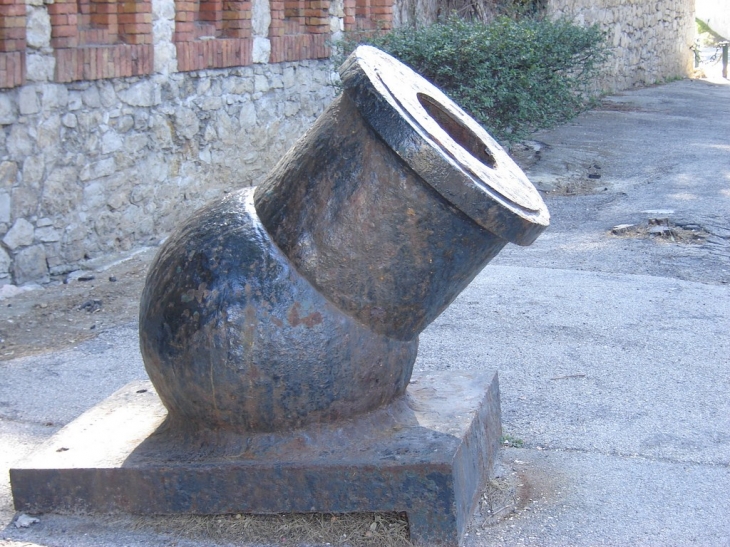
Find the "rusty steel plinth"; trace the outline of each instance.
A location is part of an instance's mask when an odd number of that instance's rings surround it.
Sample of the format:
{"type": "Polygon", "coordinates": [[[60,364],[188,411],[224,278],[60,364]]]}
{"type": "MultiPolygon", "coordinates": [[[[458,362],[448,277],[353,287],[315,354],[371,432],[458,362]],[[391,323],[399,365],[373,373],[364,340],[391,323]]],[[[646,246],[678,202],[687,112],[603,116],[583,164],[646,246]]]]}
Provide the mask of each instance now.
{"type": "Polygon", "coordinates": [[[165,243],[149,273],[141,304],[140,319],[141,348],[148,374],[178,427],[232,428],[244,431],[282,431],[311,423],[348,418],[381,407],[405,393],[417,351],[418,335],[507,243],[530,244],[548,224],[548,212],[537,191],[497,143],[483,129],[435,87],[393,58],[371,47],[359,47],[341,68],[344,91],[256,189],[236,192],[202,209],[165,243]]]}
{"type": "Polygon", "coordinates": [[[147,380],[129,384],[58,432],[23,463],[9,470],[16,510],[33,514],[50,512],[71,513],[204,514],[333,512],[407,512],[411,543],[422,547],[457,546],[479,497],[497,453],[500,435],[499,393],[496,373],[478,372],[416,374],[405,395],[382,409],[339,422],[316,424],[289,432],[244,434],[228,429],[189,430],[172,428],[164,421],[167,412],[147,380]]]}

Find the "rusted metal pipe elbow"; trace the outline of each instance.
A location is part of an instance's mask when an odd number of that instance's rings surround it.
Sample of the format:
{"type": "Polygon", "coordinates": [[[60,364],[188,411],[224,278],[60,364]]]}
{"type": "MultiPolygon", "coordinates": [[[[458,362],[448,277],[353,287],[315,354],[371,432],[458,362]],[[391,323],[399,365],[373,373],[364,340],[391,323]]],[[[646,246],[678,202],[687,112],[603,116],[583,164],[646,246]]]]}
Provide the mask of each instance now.
{"type": "Polygon", "coordinates": [[[548,226],[549,214],[537,191],[505,152],[482,128],[434,86],[391,57],[371,47],[360,46],[340,68],[344,90],[255,191],[244,189],[202,208],[163,245],[149,273],[141,304],[140,331],[142,353],[148,372],[173,421],[205,427],[230,427],[248,431],[274,431],[356,415],[387,403],[404,392],[410,378],[420,332],[438,316],[507,242],[528,245],[548,226]]]}

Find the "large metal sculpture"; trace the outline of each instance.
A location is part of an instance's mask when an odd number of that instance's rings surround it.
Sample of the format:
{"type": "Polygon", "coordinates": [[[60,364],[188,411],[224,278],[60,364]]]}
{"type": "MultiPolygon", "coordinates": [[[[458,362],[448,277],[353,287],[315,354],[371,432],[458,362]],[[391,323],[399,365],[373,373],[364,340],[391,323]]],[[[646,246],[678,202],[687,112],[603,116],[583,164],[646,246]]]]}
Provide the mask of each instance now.
{"type": "Polygon", "coordinates": [[[537,191],[496,142],[438,89],[397,61],[372,47],[359,47],[342,68],[344,91],[281,161],[259,188],[240,190],[198,212],[164,246],[150,272],[142,301],[139,332],[147,370],[171,416],[187,424],[237,427],[247,431],[273,431],[319,421],[345,418],[380,407],[403,393],[410,379],[420,333],[508,242],[530,244],[548,224],[548,213],[537,191]]]}
{"type": "Polygon", "coordinates": [[[163,245],[149,273],[140,309],[140,337],[143,360],[159,399],[146,384],[131,384],[69,426],[28,464],[11,470],[13,493],[18,510],[180,513],[407,511],[414,544],[458,545],[493,464],[501,431],[497,373],[447,373],[422,375],[409,387],[420,334],[508,242],[528,245],[548,226],[548,212],[537,191],[497,143],[483,129],[435,87],[396,60],[371,47],[359,47],[340,69],[344,90],[258,188],[237,191],[197,212],[163,245]]]}

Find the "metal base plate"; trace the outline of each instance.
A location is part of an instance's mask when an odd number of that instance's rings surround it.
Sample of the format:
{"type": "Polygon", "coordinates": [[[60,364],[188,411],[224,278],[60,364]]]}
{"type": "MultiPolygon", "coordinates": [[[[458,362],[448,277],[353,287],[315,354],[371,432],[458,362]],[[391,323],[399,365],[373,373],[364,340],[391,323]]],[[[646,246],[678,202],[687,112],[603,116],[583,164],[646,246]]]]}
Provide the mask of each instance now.
{"type": "Polygon", "coordinates": [[[148,381],[132,382],[58,432],[22,465],[9,470],[16,510],[30,513],[59,512],[165,514],[194,514],[405,511],[408,516],[412,542],[424,545],[458,545],[494,464],[501,434],[498,374],[440,372],[415,374],[405,396],[390,405],[359,417],[282,433],[248,435],[231,431],[204,431],[184,429],[166,421],[167,412],[148,381]]]}

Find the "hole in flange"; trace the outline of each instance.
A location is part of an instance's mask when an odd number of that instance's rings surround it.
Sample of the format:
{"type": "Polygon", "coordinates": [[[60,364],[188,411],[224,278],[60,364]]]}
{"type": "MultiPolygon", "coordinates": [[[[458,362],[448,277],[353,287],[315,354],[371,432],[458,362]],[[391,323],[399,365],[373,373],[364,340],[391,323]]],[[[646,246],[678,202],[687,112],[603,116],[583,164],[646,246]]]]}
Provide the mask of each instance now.
{"type": "Polygon", "coordinates": [[[436,101],[427,95],[419,93],[417,96],[420,103],[425,110],[454,141],[482,163],[491,168],[495,168],[496,162],[493,156],[489,151],[484,142],[470,129],[446,110],[436,101]]]}

